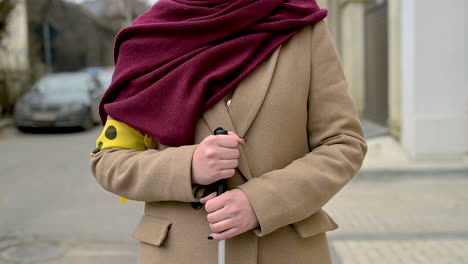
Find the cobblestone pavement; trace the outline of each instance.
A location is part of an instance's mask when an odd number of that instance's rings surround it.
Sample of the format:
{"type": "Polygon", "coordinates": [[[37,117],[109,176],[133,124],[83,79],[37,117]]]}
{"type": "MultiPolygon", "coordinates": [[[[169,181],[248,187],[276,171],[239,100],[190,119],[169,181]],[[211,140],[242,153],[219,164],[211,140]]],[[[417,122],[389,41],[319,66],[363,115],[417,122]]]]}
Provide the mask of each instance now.
{"type": "Polygon", "coordinates": [[[326,206],[326,210],[340,224],[340,230],[329,233],[330,242],[335,264],[353,264],[378,263],[388,264],[413,263],[432,263],[436,264],[455,263],[468,263],[468,179],[467,175],[449,176],[441,175],[437,177],[393,177],[377,176],[372,179],[367,178],[362,180],[357,177],[351,184],[346,187],[326,206]]]}

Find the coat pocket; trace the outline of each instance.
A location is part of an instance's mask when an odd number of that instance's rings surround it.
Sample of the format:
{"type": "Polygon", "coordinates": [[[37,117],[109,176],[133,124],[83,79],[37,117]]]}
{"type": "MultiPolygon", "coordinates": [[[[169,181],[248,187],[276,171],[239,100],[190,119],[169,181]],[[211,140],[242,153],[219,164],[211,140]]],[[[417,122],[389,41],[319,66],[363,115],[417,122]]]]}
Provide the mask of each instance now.
{"type": "Polygon", "coordinates": [[[325,232],[334,230],[338,228],[338,226],[330,216],[324,211],[321,208],[318,212],[303,220],[293,224],[292,225],[294,229],[300,237],[305,238],[309,237],[325,232]]]}
{"type": "Polygon", "coordinates": [[[156,246],[161,246],[165,239],[170,229],[172,224],[169,220],[157,217],[150,216],[148,215],[144,215],[137,226],[132,235],[134,239],[156,246]]]}

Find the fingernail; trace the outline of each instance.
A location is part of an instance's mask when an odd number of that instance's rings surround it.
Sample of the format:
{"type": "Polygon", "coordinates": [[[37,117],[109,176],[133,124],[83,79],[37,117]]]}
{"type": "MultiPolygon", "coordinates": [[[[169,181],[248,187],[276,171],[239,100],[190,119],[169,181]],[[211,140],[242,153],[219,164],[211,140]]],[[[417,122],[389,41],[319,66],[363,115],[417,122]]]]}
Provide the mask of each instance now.
{"type": "Polygon", "coordinates": [[[208,236],[207,239],[209,240],[213,240],[213,237],[212,236],[208,236]]]}
{"type": "Polygon", "coordinates": [[[247,142],[247,139],[243,137],[238,137],[245,142],[247,142]]]}

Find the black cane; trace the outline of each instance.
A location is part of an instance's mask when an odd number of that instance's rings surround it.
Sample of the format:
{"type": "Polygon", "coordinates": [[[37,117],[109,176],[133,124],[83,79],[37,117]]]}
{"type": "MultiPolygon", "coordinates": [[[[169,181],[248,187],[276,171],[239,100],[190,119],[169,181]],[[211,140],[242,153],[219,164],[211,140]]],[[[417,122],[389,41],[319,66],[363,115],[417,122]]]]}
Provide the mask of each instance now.
{"type": "MultiPolygon", "coordinates": [[[[228,180],[224,179],[217,182],[217,196],[221,195],[222,193],[226,192],[227,188],[227,181],[228,180]]],[[[215,128],[214,135],[228,135],[228,131],[225,130],[221,127],[215,128]]]]}
{"type": "MultiPolygon", "coordinates": [[[[223,240],[218,242],[218,264],[224,264],[225,262],[225,241],[223,240]]],[[[227,181],[228,180],[224,179],[217,182],[217,197],[225,192],[226,192],[227,188],[227,181]]],[[[224,129],[220,127],[216,129],[215,128],[214,135],[227,135],[229,131],[224,130],[224,129]]]]}

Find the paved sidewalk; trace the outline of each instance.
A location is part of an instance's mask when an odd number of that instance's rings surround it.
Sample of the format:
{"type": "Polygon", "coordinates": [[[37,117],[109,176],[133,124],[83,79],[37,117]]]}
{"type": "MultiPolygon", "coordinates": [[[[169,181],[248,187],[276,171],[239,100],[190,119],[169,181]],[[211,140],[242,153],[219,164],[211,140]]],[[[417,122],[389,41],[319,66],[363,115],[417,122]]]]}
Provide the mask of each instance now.
{"type": "Polygon", "coordinates": [[[0,116],[0,129],[1,129],[8,126],[12,126],[14,124],[14,120],[11,118],[1,118],[0,116]]]}
{"type": "Polygon", "coordinates": [[[369,150],[361,171],[352,182],[327,204],[326,209],[339,224],[341,229],[329,234],[330,242],[335,264],[398,264],[402,263],[419,264],[468,263],[468,155],[459,160],[431,161],[432,160],[418,161],[411,160],[398,142],[384,131],[370,127],[367,135],[377,135],[368,139],[369,150]]]}
{"type": "Polygon", "coordinates": [[[355,179],[327,204],[326,209],[340,226],[339,230],[329,233],[335,264],[372,264],[377,263],[394,264],[409,263],[413,264],[424,263],[442,264],[447,263],[468,263],[468,179],[467,175],[448,175],[440,174],[439,176],[417,177],[388,177],[384,175],[372,178],[355,179]]]}
{"type": "Polygon", "coordinates": [[[0,135],[6,130],[14,126],[14,120],[11,118],[4,118],[0,117],[0,135]]]}
{"type": "Polygon", "coordinates": [[[394,137],[387,135],[377,137],[368,139],[367,140],[369,149],[365,160],[363,166],[362,170],[370,172],[416,172],[414,173],[422,172],[424,173],[438,171],[463,171],[468,172],[468,152],[463,158],[456,160],[451,159],[443,160],[411,160],[408,155],[398,141],[394,137]]]}

